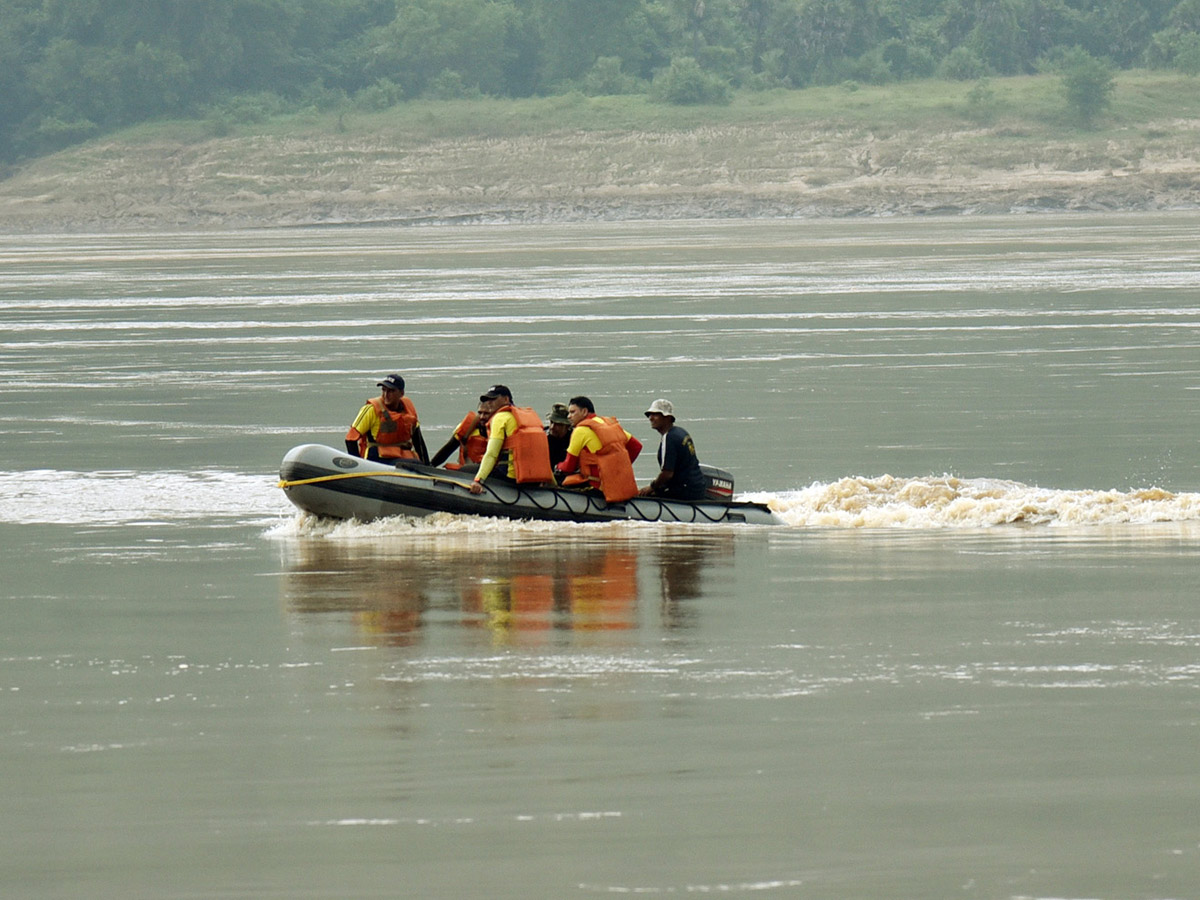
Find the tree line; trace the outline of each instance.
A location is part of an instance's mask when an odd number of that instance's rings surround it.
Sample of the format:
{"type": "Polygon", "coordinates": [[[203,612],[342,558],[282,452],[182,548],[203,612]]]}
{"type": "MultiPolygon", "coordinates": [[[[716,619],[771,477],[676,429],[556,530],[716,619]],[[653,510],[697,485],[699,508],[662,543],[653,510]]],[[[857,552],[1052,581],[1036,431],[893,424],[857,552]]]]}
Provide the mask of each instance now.
{"type": "Polygon", "coordinates": [[[375,110],[419,98],[522,97],[580,91],[589,94],[644,93],[668,103],[723,103],[733,90],[763,90],[855,81],[877,83],[934,76],[961,79],[1035,72],[1066,58],[1094,60],[1112,68],[1149,67],[1200,71],[1200,0],[5,0],[0,7],[0,158],[11,160],[43,154],[115,128],[161,117],[202,117],[235,122],[308,107],[329,108],[350,104],[375,110]]]}

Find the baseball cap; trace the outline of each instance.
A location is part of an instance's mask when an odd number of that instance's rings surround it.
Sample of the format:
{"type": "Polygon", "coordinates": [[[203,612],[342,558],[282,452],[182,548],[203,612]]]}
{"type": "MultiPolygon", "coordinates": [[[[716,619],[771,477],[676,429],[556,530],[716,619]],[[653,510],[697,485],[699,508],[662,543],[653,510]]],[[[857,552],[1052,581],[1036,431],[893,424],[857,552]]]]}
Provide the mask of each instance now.
{"type": "Polygon", "coordinates": [[[487,389],[480,397],[481,401],[492,400],[502,396],[512,399],[512,394],[510,390],[507,386],[500,384],[495,384],[487,389]]]}

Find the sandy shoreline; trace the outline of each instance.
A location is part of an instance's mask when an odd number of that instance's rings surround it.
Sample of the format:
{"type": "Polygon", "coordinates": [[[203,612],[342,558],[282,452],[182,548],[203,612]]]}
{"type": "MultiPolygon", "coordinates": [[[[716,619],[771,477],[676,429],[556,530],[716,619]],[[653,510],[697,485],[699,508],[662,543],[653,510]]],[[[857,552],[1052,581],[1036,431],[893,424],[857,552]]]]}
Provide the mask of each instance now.
{"type": "Polygon", "coordinates": [[[897,131],[890,134],[784,124],[715,127],[685,131],[557,134],[412,143],[376,135],[215,138],[198,142],[94,143],[28,165],[0,182],[0,232],[19,233],[308,226],[334,224],[530,223],[641,219],[954,215],[1062,211],[1162,210],[1200,208],[1200,142],[1195,140],[1198,123],[1176,123],[1155,140],[1132,132],[1127,140],[1099,140],[1086,145],[1017,139],[998,157],[992,140],[986,160],[978,152],[982,130],[966,128],[937,134],[897,131]]]}

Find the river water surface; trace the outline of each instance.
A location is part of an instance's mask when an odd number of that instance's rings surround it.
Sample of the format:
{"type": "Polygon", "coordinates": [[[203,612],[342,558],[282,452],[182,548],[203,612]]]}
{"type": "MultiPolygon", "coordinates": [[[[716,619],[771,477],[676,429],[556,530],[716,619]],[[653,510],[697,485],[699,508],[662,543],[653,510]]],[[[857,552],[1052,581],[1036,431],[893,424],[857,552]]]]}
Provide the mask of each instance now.
{"type": "Polygon", "coordinates": [[[313,229],[105,236],[0,236],[0,772],[0,896],[37,898],[567,897],[707,894],[801,898],[1200,898],[1200,445],[1200,214],[1089,217],[313,229]],[[449,518],[340,524],[299,516],[276,486],[279,459],[295,443],[335,444],[382,374],[403,373],[432,448],[441,444],[484,387],[500,380],[538,411],[584,392],[648,444],[636,472],[652,477],[654,440],[640,410],[668,396],[705,460],[733,471],[739,496],[771,503],[788,525],[776,528],[530,525],[449,518]]]}

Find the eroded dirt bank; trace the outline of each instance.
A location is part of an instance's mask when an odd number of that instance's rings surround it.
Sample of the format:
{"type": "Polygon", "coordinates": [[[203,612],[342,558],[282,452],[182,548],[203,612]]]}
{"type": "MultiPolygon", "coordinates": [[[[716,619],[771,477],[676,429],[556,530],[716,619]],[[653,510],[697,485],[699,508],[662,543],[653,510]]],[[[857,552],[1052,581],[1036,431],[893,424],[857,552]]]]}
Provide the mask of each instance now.
{"type": "Polygon", "coordinates": [[[224,228],[345,223],[536,222],[598,219],[956,214],[1059,210],[1166,209],[1200,207],[1200,121],[1175,121],[1117,138],[1057,142],[970,128],[940,133],[806,127],[797,123],[650,132],[565,132],[548,135],[413,142],[376,136],[228,137],[192,142],[98,142],[19,168],[0,183],[0,229],[7,232],[110,231],[174,228],[224,228]]]}

